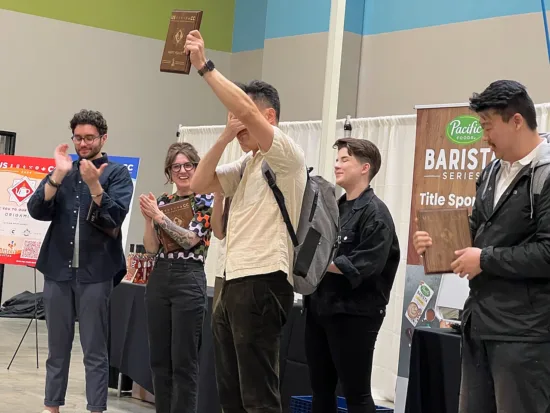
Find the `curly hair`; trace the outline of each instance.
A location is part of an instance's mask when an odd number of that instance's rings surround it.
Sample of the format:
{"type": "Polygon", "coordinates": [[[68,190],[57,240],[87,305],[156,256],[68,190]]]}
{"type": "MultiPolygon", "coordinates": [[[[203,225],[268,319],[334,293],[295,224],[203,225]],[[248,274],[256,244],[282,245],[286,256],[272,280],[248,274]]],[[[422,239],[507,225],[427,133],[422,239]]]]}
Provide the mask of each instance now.
{"type": "Polygon", "coordinates": [[[106,134],[108,130],[107,123],[101,112],[83,109],[76,113],[73,117],[70,122],[70,128],[73,134],[75,129],[78,125],[91,125],[96,127],[100,136],[102,136],[106,134]]]}
{"type": "Polygon", "coordinates": [[[499,80],[492,83],[480,94],[474,93],[470,99],[470,107],[474,112],[478,113],[492,110],[497,113],[502,117],[503,121],[508,122],[514,114],[519,113],[525,120],[528,126],[532,131],[537,129],[536,111],[534,104],[524,85],[516,81],[508,80],[499,80]]]}
{"type": "Polygon", "coordinates": [[[174,162],[176,158],[179,154],[182,154],[188,158],[191,163],[195,164],[195,167],[199,163],[200,157],[197,151],[194,146],[189,143],[183,142],[178,142],[170,145],[167,152],[165,163],[164,173],[167,179],[168,184],[171,180],[171,166],[174,162]]]}

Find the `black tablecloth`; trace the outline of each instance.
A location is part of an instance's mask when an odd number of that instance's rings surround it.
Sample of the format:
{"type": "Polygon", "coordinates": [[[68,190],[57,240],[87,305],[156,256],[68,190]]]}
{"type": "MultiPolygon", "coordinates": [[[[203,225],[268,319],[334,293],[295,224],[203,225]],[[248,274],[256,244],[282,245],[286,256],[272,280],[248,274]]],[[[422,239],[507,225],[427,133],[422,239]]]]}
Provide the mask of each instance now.
{"type": "MultiPolygon", "coordinates": [[[[111,366],[119,370],[122,374],[127,376],[149,392],[153,393],[151,374],[149,367],[149,351],[145,313],[145,304],[144,300],[145,286],[136,284],[121,283],[113,291],[111,302],[111,366]]],[[[301,316],[301,303],[296,303],[284,329],[281,344],[281,391],[284,411],[287,413],[291,395],[307,395],[311,394],[308,369],[304,352],[303,337],[304,333],[305,317],[301,316]]],[[[208,288],[208,308],[203,327],[203,337],[200,358],[200,369],[198,411],[202,413],[220,413],[220,409],[215,378],[213,340],[210,323],[213,297],[213,288],[208,288]]]]}
{"type": "Polygon", "coordinates": [[[416,328],[412,340],[410,359],[410,368],[405,413],[457,413],[461,378],[460,361],[460,334],[449,329],[429,328],[416,328]]]}

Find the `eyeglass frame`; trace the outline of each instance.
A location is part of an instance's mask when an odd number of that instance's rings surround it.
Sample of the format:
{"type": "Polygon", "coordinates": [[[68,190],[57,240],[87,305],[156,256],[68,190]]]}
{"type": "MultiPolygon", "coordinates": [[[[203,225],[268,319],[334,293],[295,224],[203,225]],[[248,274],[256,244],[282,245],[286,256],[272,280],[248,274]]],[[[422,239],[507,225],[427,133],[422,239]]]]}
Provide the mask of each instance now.
{"type": "Polygon", "coordinates": [[[106,135],[104,134],[102,135],[87,135],[83,137],[76,135],[71,136],[71,139],[74,143],[81,144],[83,140],[84,141],[88,144],[94,143],[96,139],[100,139],[104,137],[106,135]],[[91,138],[89,137],[93,138],[88,142],[86,138],[91,138]],[[78,140],[77,138],[78,136],[78,140]]]}
{"type": "Polygon", "coordinates": [[[197,167],[198,163],[192,162],[186,162],[184,163],[174,163],[170,165],[170,171],[176,173],[181,171],[182,167],[187,172],[191,171],[197,167]],[[188,168],[186,168],[185,165],[192,165],[188,168]],[[177,171],[176,169],[175,171],[174,167],[178,167],[177,171]]]}

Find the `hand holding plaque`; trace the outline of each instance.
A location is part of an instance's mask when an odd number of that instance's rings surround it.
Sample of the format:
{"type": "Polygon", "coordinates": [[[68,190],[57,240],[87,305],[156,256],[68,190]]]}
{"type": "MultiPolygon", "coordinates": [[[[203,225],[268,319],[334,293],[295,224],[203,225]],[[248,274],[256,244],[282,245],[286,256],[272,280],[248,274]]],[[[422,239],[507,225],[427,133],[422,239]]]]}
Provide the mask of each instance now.
{"type": "Polygon", "coordinates": [[[166,72],[186,74],[190,74],[191,65],[192,61],[191,57],[185,49],[186,40],[191,31],[199,30],[201,24],[203,11],[191,11],[175,10],[172,13],[160,67],[161,72],[166,72]]]}
{"type": "Polygon", "coordinates": [[[452,264],[456,259],[455,251],[462,250],[471,246],[471,236],[469,223],[468,210],[465,208],[457,209],[439,209],[419,210],[417,215],[419,230],[415,235],[413,241],[418,253],[424,253],[424,266],[426,274],[437,274],[453,272],[452,264]]]}

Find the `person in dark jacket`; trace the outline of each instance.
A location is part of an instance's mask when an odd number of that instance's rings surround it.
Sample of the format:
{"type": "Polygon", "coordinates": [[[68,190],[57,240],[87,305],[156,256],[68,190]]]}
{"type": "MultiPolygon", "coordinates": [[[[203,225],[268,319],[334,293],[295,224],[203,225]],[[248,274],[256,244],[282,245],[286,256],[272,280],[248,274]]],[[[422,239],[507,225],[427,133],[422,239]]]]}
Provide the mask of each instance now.
{"type": "Polygon", "coordinates": [[[108,352],[109,299],[113,286],[113,278],[126,269],[120,229],[128,211],[133,192],[133,184],[128,170],[124,165],[113,162],[101,150],[107,139],[107,124],[101,113],[83,109],[72,118],[70,125],[73,134],[72,139],[79,159],[73,162],[67,153],[68,145],[62,144],[55,149],[55,168],[41,183],[28,202],[28,212],[34,219],[51,222],[41,248],[35,268],[44,274],[43,297],[48,334],[48,358],[46,362],[45,412],[59,413],[59,407],[64,405],[67,386],[72,345],[74,336],[75,319],[78,315],[80,338],[84,355],[86,382],[87,409],[92,412],[102,412],[106,410],[109,371],[108,352]],[[88,215],[94,217],[93,224],[87,220],[88,215]]]}
{"type": "MultiPolygon", "coordinates": [[[[470,108],[479,114],[485,138],[497,157],[482,172],[476,184],[476,198],[470,219],[473,247],[456,252],[457,257],[452,266],[455,273],[470,280],[470,293],[464,308],[462,323],[462,379],[459,413],[545,413],[550,411],[550,181],[546,180],[539,195],[534,194],[534,180],[550,162],[550,143],[538,134],[535,107],[524,86],[515,81],[502,80],[491,83],[481,94],[474,94],[470,101],[470,108]]],[[[426,232],[415,232],[414,247],[420,255],[432,245],[432,240],[426,232]]]]}
{"type": "Polygon", "coordinates": [[[315,292],[305,298],[306,314],[305,347],[313,395],[312,413],[336,413],[336,386],[339,378],[347,403],[349,413],[375,413],[376,408],[371,393],[371,379],[373,356],[376,339],[386,314],[386,309],[400,259],[400,249],[392,217],[384,202],[375,195],[370,183],[380,169],[381,156],[377,147],[368,140],[348,138],[337,140],[338,156],[335,167],[336,183],[347,192],[339,201],[340,220],[339,237],[340,243],[336,256],[315,292]]]}

